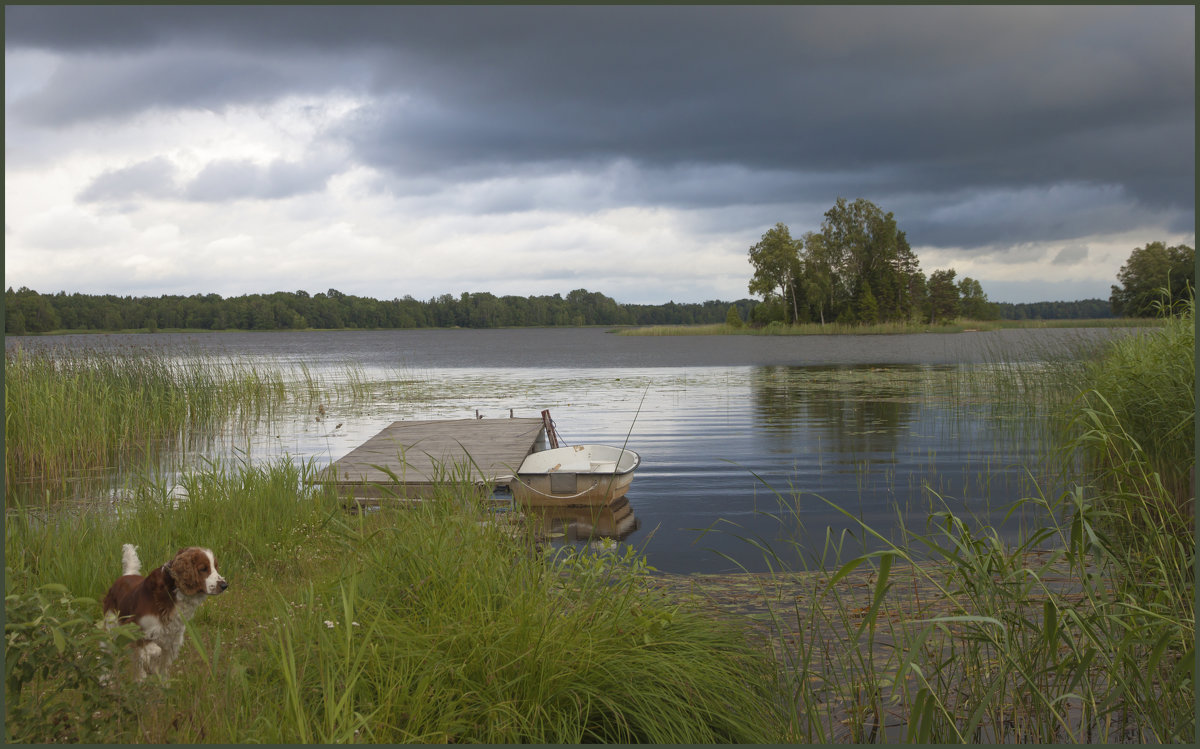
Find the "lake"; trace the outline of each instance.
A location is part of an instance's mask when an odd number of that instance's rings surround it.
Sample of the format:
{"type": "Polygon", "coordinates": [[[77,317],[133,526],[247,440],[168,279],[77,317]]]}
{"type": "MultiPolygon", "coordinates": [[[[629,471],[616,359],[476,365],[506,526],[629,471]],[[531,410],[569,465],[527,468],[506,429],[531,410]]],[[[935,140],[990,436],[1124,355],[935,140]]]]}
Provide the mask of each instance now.
{"type": "MultiPolygon", "coordinates": [[[[1001,523],[1009,504],[1033,490],[1026,469],[1036,471],[1037,443],[1021,425],[1021,405],[983,396],[966,386],[981,379],[973,371],[1005,361],[1026,368],[1137,329],[1049,329],[891,336],[618,336],[598,328],[360,331],[103,335],[6,338],[6,346],[92,348],[132,351],[153,348],[227,358],[290,371],[298,366],[327,379],[353,377],[360,396],[318,404],[298,403],[264,420],[193,436],[186,459],[272,460],[284,455],[325,465],[341,457],[395,420],[415,419],[532,416],[548,408],[567,443],[625,444],[643,457],[628,498],[637,519],[636,529],[625,529],[619,542],[643,549],[651,565],[668,572],[762,571],[776,564],[767,558],[775,554],[792,566],[808,566],[830,538],[841,539],[849,553],[875,547],[858,527],[859,519],[887,537],[902,525],[922,531],[932,511],[946,508],[995,524],[1011,537],[1036,518],[1018,515],[1001,523]]],[[[564,528],[563,542],[586,542],[574,528],[564,528]]]]}

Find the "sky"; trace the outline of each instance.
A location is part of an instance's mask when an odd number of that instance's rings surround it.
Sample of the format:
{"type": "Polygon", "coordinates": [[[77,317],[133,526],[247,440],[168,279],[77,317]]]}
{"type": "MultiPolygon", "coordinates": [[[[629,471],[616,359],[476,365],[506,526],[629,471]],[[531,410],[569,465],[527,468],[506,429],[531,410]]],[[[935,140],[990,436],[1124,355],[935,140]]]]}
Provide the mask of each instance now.
{"type": "Polygon", "coordinates": [[[1193,6],[439,6],[5,6],[5,286],[39,291],[140,296],[338,291],[381,299],[483,292],[529,296],[589,289],[629,304],[749,298],[749,248],[778,221],[797,235],[816,230],[838,197],[867,199],[894,215],[926,273],[946,267],[978,280],[991,301],[1023,302],[1106,298],[1131,250],[1153,241],[1195,246],[1195,11],[1193,6]]]}

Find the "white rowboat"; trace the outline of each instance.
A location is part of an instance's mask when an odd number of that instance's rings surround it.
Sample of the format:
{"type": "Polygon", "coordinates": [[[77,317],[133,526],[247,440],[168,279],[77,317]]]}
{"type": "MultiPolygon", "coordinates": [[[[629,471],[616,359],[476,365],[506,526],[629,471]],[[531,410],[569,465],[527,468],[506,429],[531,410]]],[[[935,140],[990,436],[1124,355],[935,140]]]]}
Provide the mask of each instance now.
{"type": "Polygon", "coordinates": [[[632,450],[602,445],[576,445],[531,453],[524,459],[511,486],[514,498],[530,506],[595,506],[609,503],[625,495],[633,479],[634,472],[640,463],[640,456],[632,450]]]}

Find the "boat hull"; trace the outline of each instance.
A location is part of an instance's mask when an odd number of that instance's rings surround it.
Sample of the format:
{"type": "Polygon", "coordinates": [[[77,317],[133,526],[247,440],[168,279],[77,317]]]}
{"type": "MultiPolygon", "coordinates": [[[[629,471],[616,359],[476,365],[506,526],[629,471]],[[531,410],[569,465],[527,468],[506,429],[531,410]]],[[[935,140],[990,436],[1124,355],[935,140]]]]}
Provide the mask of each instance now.
{"type": "Polygon", "coordinates": [[[594,506],[608,504],[624,496],[632,483],[634,472],[640,463],[640,456],[632,450],[601,445],[578,445],[533,453],[525,459],[510,486],[515,500],[529,506],[594,506]]]}

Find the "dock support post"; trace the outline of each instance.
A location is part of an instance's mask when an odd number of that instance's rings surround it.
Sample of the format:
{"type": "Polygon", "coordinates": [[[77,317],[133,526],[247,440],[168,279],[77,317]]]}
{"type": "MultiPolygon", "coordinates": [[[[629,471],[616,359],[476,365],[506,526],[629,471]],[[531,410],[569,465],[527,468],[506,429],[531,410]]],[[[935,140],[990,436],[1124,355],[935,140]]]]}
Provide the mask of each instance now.
{"type": "Polygon", "coordinates": [[[549,409],[541,411],[544,427],[552,449],[556,449],[559,447],[557,434],[552,421],[549,409]]]}

